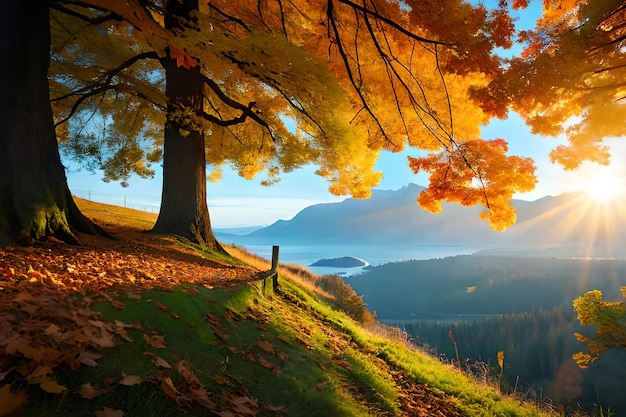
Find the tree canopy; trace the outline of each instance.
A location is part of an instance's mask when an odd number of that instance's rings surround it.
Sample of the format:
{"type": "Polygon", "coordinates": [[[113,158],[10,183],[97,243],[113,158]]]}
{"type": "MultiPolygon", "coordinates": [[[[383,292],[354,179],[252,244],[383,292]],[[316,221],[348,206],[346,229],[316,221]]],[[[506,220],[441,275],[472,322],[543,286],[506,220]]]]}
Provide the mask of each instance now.
{"type": "Polygon", "coordinates": [[[109,179],[123,179],[132,171],[149,175],[146,166],[159,156],[158,139],[145,155],[140,144],[131,143],[137,138],[158,137],[159,113],[166,105],[160,71],[144,60],[171,57],[183,68],[199,67],[205,82],[203,112],[194,112],[183,106],[169,113],[185,130],[205,132],[207,162],[215,169],[210,176],[219,179],[219,167],[228,163],[247,179],[265,172],[264,184],[275,183],[280,174],[312,162],[319,167],[317,173],[330,181],[330,192],[365,198],[382,177],[373,167],[380,151],[401,151],[407,145],[426,152],[427,157],[417,156],[413,168],[432,173],[427,197],[419,200],[429,210],[446,200],[485,205],[492,227],[502,229],[515,221],[514,211],[508,202],[514,191],[526,191],[534,187],[534,167],[529,159],[507,156],[505,142],[480,140],[480,128],[490,117],[471,102],[470,91],[482,88],[498,73],[501,63],[493,48],[510,46],[514,28],[505,6],[493,10],[455,0],[418,2],[369,1],[362,4],[344,0],[295,2],[213,1],[201,7],[176,30],[165,29],[163,10],[158,2],[133,1],[119,4],[93,0],[57,2],[55,8],[70,18],[57,18],[54,81],[60,121],[79,108],[100,112],[105,120],[111,120],[113,128],[98,138],[75,134],[83,125],[76,122],[68,145],[83,154],[92,154],[109,179]],[[97,151],[102,144],[118,150],[102,161],[97,151]],[[81,66],[76,72],[67,65],[81,66]]]}
{"type": "Polygon", "coordinates": [[[506,71],[491,81],[489,85],[475,90],[474,97],[480,97],[485,112],[500,117],[506,117],[507,109],[511,108],[523,117],[534,133],[552,135],[566,134],[568,144],[559,146],[550,153],[551,161],[559,163],[567,169],[575,169],[585,160],[605,164],[609,163],[610,153],[603,140],[607,138],[624,136],[626,129],[623,121],[626,117],[625,97],[626,57],[623,50],[626,33],[626,6],[622,0],[591,1],[576,0],[553,2],[544,0],[543,13],[534,30],[520,32],[519,40],[526,45],[521,55],[510,60],[506,71]]]}

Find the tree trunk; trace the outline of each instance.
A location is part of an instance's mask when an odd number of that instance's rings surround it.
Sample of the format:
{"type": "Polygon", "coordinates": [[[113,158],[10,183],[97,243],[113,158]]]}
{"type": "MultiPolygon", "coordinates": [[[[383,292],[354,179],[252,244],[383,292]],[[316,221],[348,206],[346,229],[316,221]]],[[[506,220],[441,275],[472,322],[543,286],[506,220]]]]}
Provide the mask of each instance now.
{"type": "MultiPolygon", "coordinates": [[[[212,251],[225,252],[212,232],[206,197],[206,166],[204,132],[192,131],[186,136],[181,135],[181,125],[168,117],[164,134],[163,175],[163,185],[160,212],[152,232],[181,235],[206,246],[212,251]]],[[[166,94],[171,112],[173,103],[181,104],[200,113],[203,105],[203,82],[199,67],[191,68],[179,67],[174,59],[167,57],[163,60],[166,72],[166,94]]],[[[188,18],[190,11],[198,8],[198,2],[186,0],[181,3],[174,1],[167,1],[166,26],[170,28],[177,26],[177,16],[188,18]]]]}
{"type": "Polygon", "coordinates": [[[76,207],[67,184],[64,168],[60,160],[51,107],[49,102],[48,73],[50,50],[49,5],[48,1],[11,1],[3,4],[0,16],[0,55],[2,59],[0,79],[0,128],[0,245],[14,243],[28,244],[47,236],[54,236],[66,242],[77,243],[72,230],[96,233],[98,229],[76,207]]]}

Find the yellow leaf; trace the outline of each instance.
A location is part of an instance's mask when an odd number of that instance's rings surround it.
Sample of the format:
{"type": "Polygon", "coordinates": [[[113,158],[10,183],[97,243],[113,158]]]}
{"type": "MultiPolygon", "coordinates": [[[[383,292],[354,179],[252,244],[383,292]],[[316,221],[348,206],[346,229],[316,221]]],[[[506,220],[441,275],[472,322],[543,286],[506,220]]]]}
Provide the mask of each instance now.
{"type": "Polygon", "coordinates": [[[41,382],[47,379],[46,376],[52,374],[53,370],[48,366],[39,365],[33,372],[26,376],[26,380],[27,380],[29,384],[36,384],[41,382]]]}
{"type": "Polygon", "coordinates": [[[9,384],[4,384],[0,389],[0,416],[8,415],[19,408],[26,402],[27,398],[25,394],[21,392],[12,393],[9,384]]]}
{"type": "Polygon", "coordinates": [[[502,351],[498,351],[497,355],[498,359],[498,363],[501,369],[503,369],[504,365],[504,352],[502,351]]]}
{"type": "Polygon", "coordinates": [[[60,394],[64,393],[67,389],[67,388],[60,385],[55,381],[51,379],[47,378],[49,379],[46,379],[40,383],[40,387],[47,393],[60,394]]]}

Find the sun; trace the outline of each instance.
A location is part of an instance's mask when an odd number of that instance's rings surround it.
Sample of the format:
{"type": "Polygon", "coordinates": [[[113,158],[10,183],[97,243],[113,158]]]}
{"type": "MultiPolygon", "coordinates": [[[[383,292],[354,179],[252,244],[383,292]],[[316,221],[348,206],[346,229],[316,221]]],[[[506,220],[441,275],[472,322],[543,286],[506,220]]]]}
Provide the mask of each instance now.
{"type": "Polygon", "coordinates": [[[623,179],[621,176],[606,171],[602,171],[594,174],[588,177],[584,185],[584,189],[588,196],[594,201],[601,203],[608,203],[615,200],[624,198],[625,189],[623,179]]]}

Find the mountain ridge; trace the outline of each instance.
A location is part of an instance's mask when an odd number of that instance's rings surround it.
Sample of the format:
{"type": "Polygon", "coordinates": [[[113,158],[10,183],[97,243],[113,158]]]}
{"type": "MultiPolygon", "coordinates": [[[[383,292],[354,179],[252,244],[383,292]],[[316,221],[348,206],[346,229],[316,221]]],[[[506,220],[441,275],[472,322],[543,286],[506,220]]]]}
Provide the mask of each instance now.
{"type": "MultiPolygon", "coordinates": [[[[346,199],[341,202],[318,204],[306,207],[289,220],[281,220],[246,235],[236,237],[236,243],[247,244],[312,245],[365,245],[474,246],[489,250],[540,252],[553,255],[582,256],[621,256],[620,248],[626,243],[626,235],[623,231],[626,221],[624,202],[618,201],[609,206],[594,202],[581,193],[569,193],[556,196],[546,196],[534,201],[512,200],[517,213],[517,223],[502,233],[490,229],[488,222],[479,218],[482,207],[465,207],[451,203],[444,203],[442,213],[434,214],[421,209],[415,200],[424,188],[412,183],[397,190],[374,190],[372,197],[366,200],[346,199]]],[[[218,235],[223,239],[229,235],[218,235]]]]}

